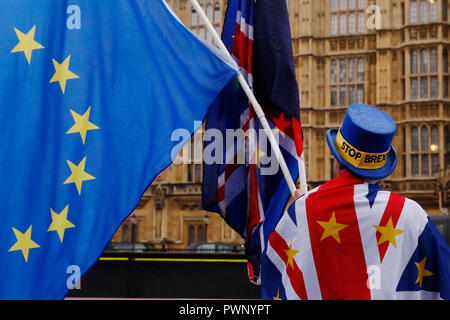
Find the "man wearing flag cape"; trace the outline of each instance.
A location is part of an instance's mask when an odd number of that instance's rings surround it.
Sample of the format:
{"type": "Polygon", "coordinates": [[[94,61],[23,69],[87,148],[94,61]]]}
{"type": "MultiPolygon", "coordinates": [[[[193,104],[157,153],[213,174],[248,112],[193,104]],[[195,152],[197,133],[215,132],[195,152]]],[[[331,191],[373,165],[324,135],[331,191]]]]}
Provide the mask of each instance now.
{"type": "Polygon", "coordinates": [[[397,166],[397,153],[392,143],[397,128],[392,118],[380,109],[365,105],[353,105],[348,108],[341,127],[327,131],[326,139],[331,152],[335,157],[334,170],[337,177],[299,197],[287,210],[269,237],[267,251],[261,256],[262,295],[264,299],[384,299],[450,299],[450,249],[438,230],[422,207],[414,201],[392,192],[381,190],[379,180],[387,178],[397,166]]]}

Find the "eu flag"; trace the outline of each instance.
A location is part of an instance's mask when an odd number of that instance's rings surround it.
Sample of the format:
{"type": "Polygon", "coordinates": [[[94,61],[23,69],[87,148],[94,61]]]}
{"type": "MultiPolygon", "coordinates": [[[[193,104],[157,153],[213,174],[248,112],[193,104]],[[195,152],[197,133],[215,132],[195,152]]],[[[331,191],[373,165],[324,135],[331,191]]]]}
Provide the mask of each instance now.
{"type": "Polygon", "coordinates": [[[172,148],[182,148],[177,141],[171,141],[171,133],[178,128],[192,129],[194,120],[202,120],[218,93],[236,74],[235,67],[220,58],[186,29],[166,6],[164,0],[119,0],[101,1],[75,0],[70,2],[57,0],[3,0],[0,9],[0,226],[0,299],[61,299],[67,294],[70,271],[79,268],[82,275],[97,260],[105,246],[123,220],[134,210],[143,193],[158,173],[171,164],[172,148]]]}

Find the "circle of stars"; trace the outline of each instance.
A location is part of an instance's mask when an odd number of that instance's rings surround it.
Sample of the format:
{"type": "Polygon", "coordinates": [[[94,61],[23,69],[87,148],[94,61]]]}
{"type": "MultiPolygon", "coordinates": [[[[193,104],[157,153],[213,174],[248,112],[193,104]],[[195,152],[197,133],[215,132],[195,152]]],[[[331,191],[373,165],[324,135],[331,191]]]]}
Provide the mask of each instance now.
{"type": "MultiPolygon", "coordinates": [[[[9,53],[23,53],[29,66],[31,63],[33,52],[36,50],[46,49],[44,46],[35,40],[36,30],[36,24],[26,34],[14,27],[14,30],[19,41],[9,53]]],[[[80,77],[70,70],[70,65],[71,55],[68,55],[60,64],[56,59],[52,59],[54,70],[54,74],[48,83],[58,83],[63,95],[65,94],[68,80],[79,79],[80,77]]],[[[81,138],[82,144],[85,145],[88,131],[101,129],[90,121],[90,116],[91,106],[81,115],[73,110],[69,110],[75,123],[65,134],[70,134],[79,133],[81,138]]],[[[28,262],[29,254],[30,249],[40,248],[39,244],[31,239],[32,225],[30,225],[24,233],[13,227],[12,228],[16,241],[8,251],[10,252],[21,251],[26,263],[28,262]]],[[[77,227],[72,222],[68,220],[69,205],[66,205],[64,209],[59,213],[50,208],[51,223],[48,228],[47,232],[55,231],[61,243],[63,243],[65,230],[77,227]]],[[[83,182],[96,179],[96,178],[85,171],[86,161],[86,156],[76,166],[72,161],[66,160],[70,170],[71,174],[63,184],[75,184],[77,192],[81,196],[83,182]]]]}

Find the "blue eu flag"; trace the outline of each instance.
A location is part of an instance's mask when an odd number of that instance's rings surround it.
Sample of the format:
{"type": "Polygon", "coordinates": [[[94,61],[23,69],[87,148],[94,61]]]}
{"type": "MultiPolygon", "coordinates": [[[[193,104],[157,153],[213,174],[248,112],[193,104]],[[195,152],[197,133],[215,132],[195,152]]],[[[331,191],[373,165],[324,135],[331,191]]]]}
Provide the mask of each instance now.
{"type": "Polygon", "coordinates": [[[67,281],[70,271],[78,267],[82,275],[97,260],[105,246],[122,222],[136,207],[143,193],[158,173],[171,164],[173,148],[181,148],[178,142],[171,141],[171,133],[178,128],[193,129],[194,120],[202,120],[217,94],[236,74],[235,68],[217,56],[182,25],[161,0],[115,0],[105,1],[73,0],[70,5],[61,0],[3,0],[0,9],[0,266],[0,299],[61,299],[69,292],[67,281]]]}

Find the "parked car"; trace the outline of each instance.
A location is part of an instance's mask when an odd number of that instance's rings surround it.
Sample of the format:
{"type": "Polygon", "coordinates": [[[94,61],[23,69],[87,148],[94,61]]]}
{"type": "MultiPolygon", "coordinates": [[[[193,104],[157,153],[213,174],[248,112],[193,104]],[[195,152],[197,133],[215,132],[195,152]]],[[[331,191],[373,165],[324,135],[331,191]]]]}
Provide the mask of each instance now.
{"type": "Polygon", "coordinates": [[[243,245],[239,245],[219,242],[201,242],[199,243],[193,243],[188,246],[187,250],[192,252],[205,253],[244,253],[245,251],[243,245]]]}
{"type": "Polygon", "coordinates": [[[430,216],[431,219],[437,227],[441,233],[448,244],[450,245],[450,216],[430,216]]]}
{"type": "Polygon", "coordinates": [[[112,243],[109,243],[105,250],[105,251],[124,252],[143,252],[147,251],[152,248],[149,247],[149,245],[142,243],[116,243],[110,242],[112,243]]]}

